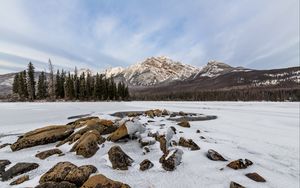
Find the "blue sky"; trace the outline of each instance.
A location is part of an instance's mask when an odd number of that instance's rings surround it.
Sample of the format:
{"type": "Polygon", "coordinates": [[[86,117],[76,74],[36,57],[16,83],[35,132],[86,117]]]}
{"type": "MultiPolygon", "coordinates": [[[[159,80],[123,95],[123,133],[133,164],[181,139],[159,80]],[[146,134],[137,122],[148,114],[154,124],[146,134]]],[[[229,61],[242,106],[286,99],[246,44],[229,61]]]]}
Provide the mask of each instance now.
{"type": "Polygon", "coordinates": [[[23,70],[30,60],[35,64],[38,70],[47,69],[47,62],[50,57],[56,68],[72,69],[76,66],[80,68],[88,68],[99,71],[109,67],[120,66],[124,67],[141,61],[147,57],[165,55],[177,61],[196,66],[203,66],[210,60],[218,60],[234,66],[243,66],[251,68],[262,69],[278,68],[292,66],[299,66],[299,0],[166,0],[162,1],[154,0],[42,0],[1,0],[0,5],[0,73],[23,70]]]}

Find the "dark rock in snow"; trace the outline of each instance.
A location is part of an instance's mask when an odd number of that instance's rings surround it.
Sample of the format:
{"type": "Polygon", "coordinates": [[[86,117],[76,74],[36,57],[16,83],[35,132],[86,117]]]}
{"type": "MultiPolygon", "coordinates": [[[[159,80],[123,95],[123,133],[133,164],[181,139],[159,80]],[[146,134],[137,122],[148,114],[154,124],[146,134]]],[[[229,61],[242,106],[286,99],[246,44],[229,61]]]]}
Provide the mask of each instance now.
{"type": "Polygon", "coordinates": [[[14,177],[19,175],[30,171],[35,169],[39,167],[40,166],[36,163],[17,163],[17,164],[10,168],[6,171],[3,173],[2,174],[2,181],[6,181],[14,177]]]}
{"type": "Polygon", "coordinates": [[[128,170],[128,166],[131,166],[133,159],[132,159],[118,146],[112,146],[108,152],[109,160],[111,161],[113,170],[114,169],[127,170],[128,170]]]}
{"type": "Polygon", "coordinates": [[[178,145],[183,147],[187,147],[191,149],[192,150],[200,150],[200,147],[191,139],[186,139],[182,137],[180,137],[178,145]]]}
{"type": "Polygon", "coordinates": [[[214,161],[227,161],[227,160],[223,158],[223,156],[214,150],[210,149],[209,149],[207,153],[207,157],[210,159],[214,161]]]}
{"type": "Polygon", "coordinates": [[[184,120],[180,122],[176,125],[178,125],[182,127],[189,128],[190,126],[189,122],[184,120]]]}
{"type": "Polygon", "coordinates": [[[243,159],[241,159],[233,161],[226,165],[229,167],[236,170],[239,169],[244,169],[253,164],[252,161],[248,160],[248,159],[244,161],[243,159]]]}
{"type": "Polygon", "coordinates": [[[5,167],[10,164],[12,163],[8,160],[0,160],[0,178],[3,172],[4,174],[5,170],[5,167]]]}
{"type": "Polygon", "coordinates": [[[230,188],[245,188],[245,187],[235,182],[231,181],[230,184],[230,188]]]}
{"type": "Polygon", "coordinates": [[[53,155],[58,154],[58,155],[63,153],[62,152],[60,149],[49,149],[51,150],[42,151],[44,152],[40,152],[34,156],[41,159],[42,159],[42,160],[47,158],[53,155]]]}
{"type": "Polygon", "coordinates": [[[22,176],[18,178],[9,184],[12,185],[17,185],[29,180],[29,176],[27,175],[23,175],[25,176],[22,176]]]}
{"type": "Polygon", "coordinates": [[[144,171],[149,169],[153,167],[154,165],[153,164],[150,160],[146,159],[144,160],[140,163],[140,170],[144,171]]]}
{"type": "Polygon", "coordinates": [[[266,182],[266,181],[263,177],[258,174],[259,173],[253,172],[255,173],[250,173],[246,174],[247,177],[257,182],[266,182]]]}

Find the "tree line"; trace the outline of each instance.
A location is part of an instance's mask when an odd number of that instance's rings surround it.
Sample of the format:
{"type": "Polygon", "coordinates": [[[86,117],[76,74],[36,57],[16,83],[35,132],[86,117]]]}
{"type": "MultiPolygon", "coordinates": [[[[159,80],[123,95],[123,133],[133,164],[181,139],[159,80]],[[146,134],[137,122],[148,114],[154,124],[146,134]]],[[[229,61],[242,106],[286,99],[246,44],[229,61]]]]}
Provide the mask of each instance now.
{"type": "Polygon", "coordinates": [[[183,101],[181,100],[190,101],[300,101],[300,89],[294,88],[244,88],[242,89],[232,89],[208,90],[188,92],[173,92],[165,93],[149,94],[145,94],[140,95],[140,94],[132,96],[130,97],[136,100],[154,100],[158,101],[162,100],[169,101],[183,101]]]}
{"type": "Polygon", "coordinates": [[[128,87],[122,82],[115,83],[113,78],[107,78],[102,74],[98,73],[94,76],[89,73],[82,72],[79,76],[76,66],[74,73],[67,72],[63,70],[58,70],[54,74],[54,68],[50,59],[49,60],[49,73],[45,73],[43,70],[38,76],[37,83],[35,77],[35,68],[33,64],[29,62],[27,70],[22,71],[16,74],[13,81],[13,93],[17,96],[19,100],[27,100],[31,101],[36,100],[45,100],[43,99],[52,100],[80,100],[84,101],[95,100],[128,100],[130,96],[129,95],[128,87]]]}

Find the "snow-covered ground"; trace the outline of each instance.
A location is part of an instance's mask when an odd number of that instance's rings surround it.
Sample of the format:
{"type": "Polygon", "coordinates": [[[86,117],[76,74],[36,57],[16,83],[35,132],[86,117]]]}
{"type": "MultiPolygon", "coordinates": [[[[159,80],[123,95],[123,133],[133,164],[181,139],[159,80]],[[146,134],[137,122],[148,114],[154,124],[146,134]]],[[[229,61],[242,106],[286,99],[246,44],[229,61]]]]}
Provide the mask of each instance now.
{"type": "MultiPolygon", "coordinates": [[[[132,187],[144,188],[178,188],[187,187],[191,188],[208,187],[228,187],[231,180],[248,187],[278,187],[299,188],[299,111],[300,103],[240,102],[102,102],[98,103],[0,103],[0,144],[8,142],[13,143],[18,137],[13,134],[22,133],[45,125],[64,124],[70,121],[67,117],[80,114],[92,113],[101,117],[112,119],[108,114],[119,111],[145,110],[157,108],[175,111],[193,112],[219,116],[216,120],[190,122],[192,128],[184,128],[163,119],[155,118],[166,126],[161,130],[159,125],[154,123],[149,127],[164,132],[168,126],[172,125],[184,133],[177,133],[175,137],[192,138],[202,149],[195,151],[191,151],[186,148],[182,148],[184,152],[181,163],[174,172],[168,172],[162,169],[159,160],[162,154],[157,143],[150,148],[151,152],[144,155],[142,150],[136,140],[125,143],[118,143],[106,142],[93,157],[86,159],[69,152],[70,147],[67,143],[59,148],[67,155],[60,157],[52,156],[43,161],[35,157],[36,152],[53,148],[55,144],[40,146],[13,152],[7,147],[0,149],[0,159],[8,159],[13,163],[8,168],[18,162],[36,162],[40,164],[39,168],[29,173],[31,180],[15,187],[28,187],[37,185],[40,176],[59,161],[70,161],[77,165],[92,164],[98,168],[98,172],[112,179],[127,183],[132,187]],[[114,170],[107,166],[106,155],[111,146],[119,144],[123,150],[136,161],[128,171],[122,171],[114,170]],[[207,149],[214,149],[231,161],[241,158],[248,158],[255,164],[243,170],[235,170],[225,167],[228,162],[211,161],[206,156],[207,149]],[[268,181],[265,183],[258,183],[246,178],[245,173],[256,172],[263,176],[268,181]],[[149,159],[154,163],[154,167],[147,171],[139,171],[139,163],[145,159],[149,159]],[[201,130],[201,134],[195,133],[197,129],[201,130]],[[199,139],[203,135],[206,139],[199,139]],[[220,171],[223,166],[224,170],[220,171]]],[[[9,182],[0,182],[0,187],[8,187],[9,182]]]]}

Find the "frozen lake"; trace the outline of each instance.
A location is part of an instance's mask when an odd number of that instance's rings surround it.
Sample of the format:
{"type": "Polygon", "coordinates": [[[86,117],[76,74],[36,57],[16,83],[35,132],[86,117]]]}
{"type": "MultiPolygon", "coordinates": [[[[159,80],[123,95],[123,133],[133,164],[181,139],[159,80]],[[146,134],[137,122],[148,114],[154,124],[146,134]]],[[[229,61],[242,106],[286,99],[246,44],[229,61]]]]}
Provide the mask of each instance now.
{"type": "MultiPolygon", "coordinates": [[[[235,181],[247,187],[299,187],[299,111],[300,103],[262,102],[90,102],[78,102],[74,103],[0,103],[0,143],[13,142],[18,138],[14,135],[6,136],[7,135],[21,133],[47,125],[58,125],[73,121],[66,119],[70,116],[91,113],[102,118],[113,118],[107,114],[119,111],[135,111],[159,108],[174,111],[192,112],[218,116],[217,120],[191,122],[191,128],[178,127],[175,123],[176,128],[183,131],[183,137],[191,138],[202,148],[197,151],[184,151],[182,163],[172,172],[167,172],[162,169],[158,161],[160,156],[158,148],[153,148],[153,153],[148,155],[142,155],[138,145],[130,143],[120,144],[124,151],[135,160],[135,164],[127,171],[117,171],[106,166],[103,157],[114,143],[107,143],[105,147],[100,149],[93,157],[86,159],[77,156],[73,153],[67,153],[62,158],[53,156],[44,161],[38,161],[34,156],[37,151],[53,148],[54,144],[39,146],[14,152],[8,147],[0,149],[0,159],[9,159],[12,163],[9,167],[18,162],[28,162],[33,161],[42,164],[38,169],[29,173],[31,180],[20,185],[18,187],[36,186],[40,176],[59,161],[72,161],[75,165],[92,164],[98,168],[98,172],[103,174],[112,179],[127,183],[133,187],[161,187],[165,188],[186,187],[229,187],[230,181],[235,181]],[[250,159],[254,164],[246,169],[240,170],[233,170],[225,167],[223,171],[218,170],[226,166],[226,162],[217,162],[208,160],[205,155],[208,149],[214,149],[231,161],[242,158],[250,159]],[[247,178],[244,174],[256,171],[268,181],[265,183],[257,183],[247,178]],[[154,168],[144,172],[139,171],[139,163],[147,158],[154,162],[154,168]],[[196,134],[197,129],[201,130],[201,134],[196,134]],[[199,138],[204,135],[205,140],[199,138]]],[[[0,182],[0,187],[7,187],[10,182],[0,182]]],[[[67,152],[71,146],[63,146],[59,148],[67,152]]],[[[166,121],[167,127],[172,125],[166,121]]]]}

